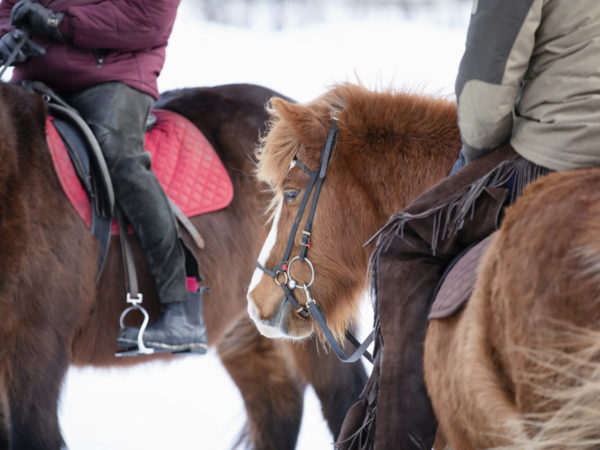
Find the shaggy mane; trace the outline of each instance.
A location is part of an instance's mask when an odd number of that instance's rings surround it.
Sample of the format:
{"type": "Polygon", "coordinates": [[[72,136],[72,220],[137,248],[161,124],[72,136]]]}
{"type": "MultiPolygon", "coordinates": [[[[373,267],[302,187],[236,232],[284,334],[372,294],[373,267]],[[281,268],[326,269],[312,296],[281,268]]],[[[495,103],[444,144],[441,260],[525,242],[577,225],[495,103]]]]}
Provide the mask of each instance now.
{"type": "MultiPolygon", "coordinates": [[[[390,89],[379,91],[370,90],[361,85],[349,83],[340,83],[324,94],[303,106],[312,114],[316,124],[329,124],[336,117],[341,137],[350,144],[349,148],[363,148],[371,143],[380,146],[384,140],[403,141],[440,135],[440,141],[457,132],[457,120],[455,103],[445,99],[414,92],[400,92],[390,89]]],[[[267,135],[261,136],[256,153],[257,165],[256,175],[259,180],[267,183],[275,195],[270,207],[271,211],[281,199],[281,190],[283,181],[295,156],[303,146],[303,142],[294,131],[293,127],[270,104],[266,107],[270,117],[267,135]]]]}

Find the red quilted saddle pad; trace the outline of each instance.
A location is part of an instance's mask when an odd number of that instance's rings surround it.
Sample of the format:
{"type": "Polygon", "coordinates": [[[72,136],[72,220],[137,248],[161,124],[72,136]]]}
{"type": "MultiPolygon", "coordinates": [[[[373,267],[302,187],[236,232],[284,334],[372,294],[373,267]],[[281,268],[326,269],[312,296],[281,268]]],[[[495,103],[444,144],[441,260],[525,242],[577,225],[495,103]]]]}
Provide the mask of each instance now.
{"type": "MultiPolygon", "coordinates": [[[[154,110],[157,120],[155,126],[146,134],[145,147],[152,155],[152,168],[166,193],[179,207],[186,216],[190,217],[221,209],[229,205],[233,197],[233,185],[220,159],[213,148],[204,136],[190,121],[178,114],[165,110],[154,110]]],[[[65,146],[52,122],[48,119],[46,125],[47,141],[58,178],[65,193],[80,216],[89,227],[91,221],[91,207],[86,193],[78,178],[72,165],[65,146]]]]}

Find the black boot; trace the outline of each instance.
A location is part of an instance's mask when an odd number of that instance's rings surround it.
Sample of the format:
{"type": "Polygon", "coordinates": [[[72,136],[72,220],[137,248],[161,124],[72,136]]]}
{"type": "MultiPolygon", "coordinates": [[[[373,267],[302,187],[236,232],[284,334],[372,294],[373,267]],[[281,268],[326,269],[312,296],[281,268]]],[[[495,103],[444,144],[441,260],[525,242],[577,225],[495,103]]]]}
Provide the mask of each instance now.
{"type": "MultiPolygon", "coordinates": [[[[143,342],[146,347],[159,351],[167,351],[175,353],[188,352],[203,354],[207,352],[207,344],[206,329],[203,318],[202,309],[202,292],[208,288],[201,288],[199,292],[191,292],[188,300],[181,302],[174,302],[163,305],[163,313],[161,317],[146,328],[142,337],[143,342]]],[[[118,345],[126,348],[137,347],[139,328],[126,327],[120,330],[118,338],[118,345]]]]}

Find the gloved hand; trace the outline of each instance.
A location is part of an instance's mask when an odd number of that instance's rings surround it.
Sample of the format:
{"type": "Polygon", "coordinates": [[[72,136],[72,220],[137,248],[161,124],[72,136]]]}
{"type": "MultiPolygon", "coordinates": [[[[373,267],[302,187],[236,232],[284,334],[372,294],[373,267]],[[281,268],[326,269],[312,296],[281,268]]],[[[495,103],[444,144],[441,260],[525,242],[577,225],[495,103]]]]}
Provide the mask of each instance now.
{"type": "Polygon", "coordinates": [[[22,28],[40,36],[49,37],[61,41],[64,39],[59,29],[59,25],[64,17],[64,13],[55,13],[51,10],[35,2],[28,0],[21,0],[13,6],[10,16],[10,22],[16,28],[22,28]]]}
{"type": "Polygon", "coordinates": [[[26,33],[20,29],[16,29],[3,35],[0,39],[0,64],[4,65],[9,61],[10,56],[24,38],[25,41],[10,64],[13,65],[19,64],[25,61],[30,57],[40,56],[46,53],[43,48],[28,38],[26,33]]]}

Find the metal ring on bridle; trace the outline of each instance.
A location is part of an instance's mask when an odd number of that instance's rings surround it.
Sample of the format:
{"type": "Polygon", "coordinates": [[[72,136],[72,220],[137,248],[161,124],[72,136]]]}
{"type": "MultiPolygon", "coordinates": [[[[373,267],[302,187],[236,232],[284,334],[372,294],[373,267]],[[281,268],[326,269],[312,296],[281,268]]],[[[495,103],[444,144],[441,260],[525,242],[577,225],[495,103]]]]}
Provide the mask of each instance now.
{"type": "MultiPolygon", "coordinates": [[[[293,264],[296,260],[300,260],[299,256],[295,256],[297,257],[292,258],[290,262],[288,263],[287,272],[288,277],[290,281],[290,282],[294,282],[296,284],[300,284],[295,280],[294,280],[291,274],[291,268],[293,264]]],[[[309,282],[305,284],[306,287],[310,287],[313,283],[315,274],[313,265],[312,264],[308,258],[305,258],[300,261],[302,261],[306,262],[309,266],[311,270],[311,278],[309,282]]]]}
{"type": "Polygon", "coordinates": [[[288,274],[284,271],[278,271],[280,270],[276,271],[273,278],[274,278],[276,284],[279,286],[282,284],[286,285],[288,282],[288,274]],[[279,280],[279,275],[283,275],[284,277],[283,282],[279,280]]]}

